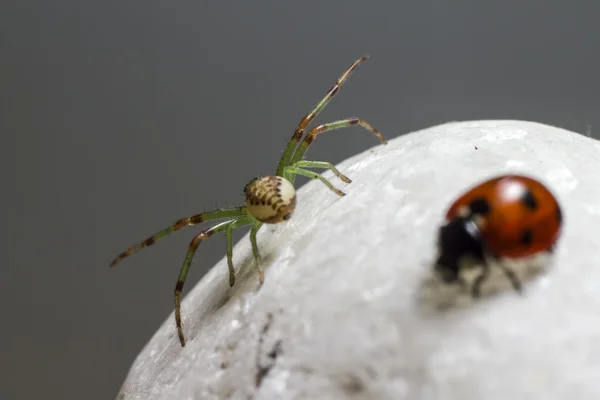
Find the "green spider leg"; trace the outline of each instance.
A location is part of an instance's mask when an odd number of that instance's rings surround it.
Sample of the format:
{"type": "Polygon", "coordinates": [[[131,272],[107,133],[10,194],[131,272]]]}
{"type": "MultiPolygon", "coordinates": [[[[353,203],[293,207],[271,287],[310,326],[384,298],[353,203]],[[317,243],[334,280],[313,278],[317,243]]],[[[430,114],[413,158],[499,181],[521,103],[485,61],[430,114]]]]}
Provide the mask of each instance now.
{"type": "Polygon", "coordinates": [[[304,135],[307,127],[327,105],[338,92],[341,87],[349,77],[358,67],[363,62],[368,59],[368,56],[363,56],[352,64],[338,79],[336,82],[318,103],[313,110],[304,116],[301,120],[286,148],[283,153],[279,163],[276,175],[281,176],[293,183],[296,175],[302,175],[310,177],[314,179],[319,179],[331,189],[338,194],[343,195],[343,192],[336,189],[325,179],[318,178],[320,175],[302,169],[301,167],[316,168],[327,168],[331,170],[341,179],[346,182],[351,181],[334,168],[330,163],[320,162],[311,162],[303,161],[304,156],[316,136],[325,132],[333,130],[357,125],[361,126],[370,131],[380,140],[384,145],[386,142],[383,136],[367,122],[358,118],[352,118],[341,120],[319,125],[314,128],[305,136],[304,135]]]}
{"type": "Polygon", "coordinates": [[[256,220],[250,215],[245,215],[240,217],[219,223],[202,231],[194,237],[190,243],[189,247],[179,274],[174,293],[175,313],[175,318],[180,342],[182,346],[185,346],[185,342],[181,317],[181,293],[195,254],[201,242],[217,233],[225,231],[227,236],[227,258],[230,269],[230,284],[233,272],[232,255],[232,233],[235,228],[247,225],[254,224],[256,220]]]}
{"type": "Polygon", "coordinates": [[[346,183],[352,183],[351,179],[346,176],[339,171],[334,165],[328,162],[316,161],[310,161],[302,160],[293,164],[294,167],[318,168],[331,170],[336,176],[346,183]]]}
{"type": "Polygon", "coordinates": [[[232,221],[227,227],[226,234],[226,238],[227,242],[226,245],[227,259],[229,274],[229,279],[230,287],[234,286],[235,282],[235,272],[233,264],[233,231],[237,228],[248,225],[252,224],[255,220],[252,216],[248,216],[232,221]]]}
{"type": "Polygon", "coordinates": [[[255,263],[259,272],[259,279],[261,284],[264,283],[264,275],[262,267],[260,253],[258,249],[257,239],[256,236],[263,224],[263,223],[255,219],[244,218],[233,221],[227,228],[226,234],[227,238],[227,259],[230,278],[230,286],[232,287],[235,283],[235,273],[232,258],[233,260],[233,238],[232,234],[234,229],[243,226],[254,223],[250,233],[250,239],[252,246],[253,255],[255,263]]]}
{"type": "Polygon", "coordinates": [[[185,227],[195,225],[207,221],[220,219],[240,217],[248,214],[247,208],[244,206],[240,207],[223,208],[212,211],[199,214],[189,217],[180,219],[170,226],[160,231],[138,244],[128,249],[117,256],[111,263],[111,267],[113,267],[123,259],[138,252],[138,251],[153,244],[158,240],[185,227]]]}
{"type": "Polygon", "coordinates": [[[276,174],[278,176],[283,176],[283,169],[291,164],[291,160],[294,155],[296,148],[303,137],[307,127],[327,105],[337,93],[341,87],[351,74],[357,69],[360,64],[368,59],[368,56],[363,56],[352,64],[338,79],[312,111],[307,114],[302,118],[291,139],[281,157],[276,174]]]}
{"type": "Polygon", "coordinates": [[[290,165],[294,165],[298,162],[302,160],[309,147],[318,135],[330,131],[357,125],[361,126],[367,130],[371,131],[380,141],[383,145],[387,143],[385,139],[381,133],[367,122],[358,118],[349,118],[319,125],[315,127],[306,135],[304,139],[299,145],[291,160],[290,165]]]}
{"type": "Polygon", "coordinates": [[[334,187],[329,180],[328,180],[321,175],[315,172],[307,170],[294,166],[289,166],[284,169],[285,174],[289,176],[301,175],[313,179],[318,179],[323,183],[332,191],[340,196],[345,196],[344,192],[334,187]]]}
{"type": "Polygon", "coordinates": [[[328,168],[343,181],[348,183],[352,182],[349,178],[342,174],[331,164],[326,162],[312,161],[307,161],[302,159],[311,144],[318,135],[332,130],[339,129],[355,125],[361,125],[376,135],[380,140],[382,144],[387,144],[382,134],[365,121],[355,118],[345,119],[325,124],[318,125],[309,132],[297,148],[296,152],[292,158],[290,166],[284,168],[284,177],[294,183],[294,175],[303,175],[311,178],[320,180],[331,190],[341,196],[346,195],[341,191],[333,187],[331,183],[323,177],[311,171],[307,171],[296,167],[323,168],[328,168]]]}
{"type": "Polygon", "coordinates": [[[264,282],[264,271],[263,271],[261,259],[256,236],[261,227],[262,227],[263,223],[257,220],[255,220],[254,224],[250,232],[250,238],[252,247],[253,255],[255,262],[257,268],[259,272],[259,280],[261,286],[264,282]]]}

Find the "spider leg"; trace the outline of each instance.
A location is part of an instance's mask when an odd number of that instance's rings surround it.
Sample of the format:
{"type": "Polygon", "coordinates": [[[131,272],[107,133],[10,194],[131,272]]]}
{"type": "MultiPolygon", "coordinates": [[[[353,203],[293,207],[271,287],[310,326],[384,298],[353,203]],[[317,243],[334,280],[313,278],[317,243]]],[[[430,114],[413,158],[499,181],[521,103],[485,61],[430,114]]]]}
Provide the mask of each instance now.
{"type": "Polygon", "coordinates": [[[255,221],[253,226],[250,232],[250,238],[252,247],[253,255],[257,268],[259,272],[259,282],[261,286],[264,282],[264,274],[261,261],[260,253],[258,247],[256,235],[262,226],[263,223],[259,221],[255,221]]]}
{"type": "Polygon", "coordinates": [[[283,176],[283,168],[291,164],[291,160],[294,155],[295,150],[298,144],[304,135],[306,128],[326,106],[338,92],[341,87],[349,77],[358,67],[361,63],[368,59],[368,56],[363,56],[356,61],[338,78],[336,82],[319,102],[312,111],[311,111],[302,118],[291,139],[283,153],[279,163],[276,175],[279,176],[283,176]]]}
{"type": "Polygon", "coordinates": [[[235,217],[240,217],[248,214],[246,206],[240,207],[224,208],[199,214],[189,217],[180,219],[170,226],[162,230],[140,243],[128,249],[117,256],[111,263],[111,267],[113,267],[123,259],[137,252],[145,247],[152,245],[158,240],[168,235],[185,227],[194,225],[211,220],[235,217]]]}
{"type": "MultiPolygon", "coordinates": [[[[318,179],[328,187],[332,191],[340,196],[345,196],[345,193],[340,190],[336,188],[325,178],[323,176],[312,171],[305,170],[294,166],[289,166],[284,169],[284,173],[289,176],[293,179],[295,175],[300,175],[308,177],[312,179],[318,179]]],[[[287,179],[291,181],[291,179],[287,179]]]]}
{"type": "Polygon", "coordinates": [[[233,257],[233,236],[234,224],[232,223],[227,226],[226,235],[226,252],[229,274],[229,283],[231,288],[235,283],[235,272],[232,259],[233,257]]]}
{"type": "Polygon", "coordinates": [[[383,145],[387,143],[385,139],[381,133],[367,122],[358,118],[351,118],[347,119],[341,120],[318,125],[311,130],[305,137],[303,141],[299,145],[291,160],[291,166],[302,159],[310,146],[319,134],[334,130],[348,127],[356,125],[359,125],[373,133],[380,141],[383,145]]]}
{"type": "Polygon", "coordinates": [[[328,162],[314,161],[310,161],[302,160],[297,162],[292,165],[294,167],[319,168],[328,169],[332,171],[335,175],[343,181],[347,183],[352,183],[351,179],[344,175],[332,164],[328,162]]]}
{"type": "Polygon", "coordinates": [[[176,324],[181,345],[185,346],[181,316],[181,294],[188,272],[197,249],[201,242],[206,239],[217,233],[225,231],[229,231],[229,226],[236,223],[237,227],[249,224],[254,220],[251,216],[239,217],[241,218],[225,221],[217,224],[211,227],[206,229],[195,236],[190,243],[184,262],[181,268],[174,292],[175,314],[176,324]]]}
{"type": "Polygon", "coordinates": [[[233,231],[237,228],[242,226],[251,224],[254,220],[249,217],[248,217],[235,220],[227,226],[226,234],[227,244],[227,260],[229,272],[229,282],[231,288],[235,283],[235,273],[232,260],[233,256],[233,231]]]}

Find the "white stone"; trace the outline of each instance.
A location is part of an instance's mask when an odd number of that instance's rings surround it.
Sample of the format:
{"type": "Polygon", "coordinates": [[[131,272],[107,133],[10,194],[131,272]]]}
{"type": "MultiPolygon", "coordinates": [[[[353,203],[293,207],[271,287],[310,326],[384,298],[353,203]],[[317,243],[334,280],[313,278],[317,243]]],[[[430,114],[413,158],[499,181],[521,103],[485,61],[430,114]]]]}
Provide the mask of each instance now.
{"type": "Polygon", "coordinates": [[[262,227],[259,238],[267,279],[259,291],[247,235],[234,248],[234,262],[239,272],[235,286],[229,290],[227,264],[223,258],[186,296],[182,311],[187,347],[180,347],[172,314],[136,359],[118,397],[122,399],[438,399],[442,400],[569,399],[600,399],[600,144],[596,140],[555,127],[523,121],[477,121],[446,124],[404,135],[350,158],[339,165],[339,169],[354,181],[347,186],[328,173],[323,174],[348,195],[340,199],[320,182],[313,180],[298,191],[298,206],[292,219],[279,225],[262,227]],[[555,194],[563,207],[565,224],[552,267],[524,283],[523,296],[509,289],[443,312],[424,312],[422,293],[435,259],[436,232],[449,205],[458,195],[482,179],[508,172],[523,173],[542,180],[555,194]],[[257,361],[265,367],[277,341],[281,350],[260,385],[256,386],[257,361]],[[260,333],[269,319],[273,317],[265,334],[260,333]]]}

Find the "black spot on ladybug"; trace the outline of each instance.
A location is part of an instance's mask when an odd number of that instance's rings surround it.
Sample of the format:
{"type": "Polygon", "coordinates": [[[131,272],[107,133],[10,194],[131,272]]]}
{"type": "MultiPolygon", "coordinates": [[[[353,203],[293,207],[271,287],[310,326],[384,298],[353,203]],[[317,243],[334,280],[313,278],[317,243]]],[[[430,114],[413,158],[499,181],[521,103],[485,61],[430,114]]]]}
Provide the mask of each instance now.
{"type": "Polygon", "coordinates": [[[491,210],[491,207],[489,203],[485,198],[481,197],[474,199],[470,204],[469,207],[471,214],[481,215],[484,216],[488,214],[491,210]]]}
{"type": "Polygon", "coordinates": [[[525,230],[522,234],[521,240],[521,244],[525,246],[528,246],[532,244],[533,240],[533,232],[530,230],[525,230]]]}
{"type": "Polygon", "coordinates": [[[538,207],[538,203],[532,192],[528,189],[521,199],[522,204],[530,210],[533,211],[537,209],[538,207]]]}

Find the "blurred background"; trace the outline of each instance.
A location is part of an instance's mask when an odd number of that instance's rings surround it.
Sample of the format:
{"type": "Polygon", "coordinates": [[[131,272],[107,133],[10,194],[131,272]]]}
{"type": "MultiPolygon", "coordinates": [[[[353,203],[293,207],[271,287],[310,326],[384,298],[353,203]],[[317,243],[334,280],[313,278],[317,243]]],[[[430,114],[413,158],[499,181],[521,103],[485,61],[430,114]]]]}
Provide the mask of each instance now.
{"type": "MultiPolygon", "coordinates": [[[[0,115],[3,230],[1,245],[5,261],[0,269],[0,399],[113,399],[137,354],[172,311],[172,292],[188,244],[196,229],[183,230],[110,270],[109,263],[115,255],[182,217],[220,206],[243,204],[242,188],[252,176],[274,173],[281,152],[300,120],[353,61],[365,53],[373,56],[359,69],[317,121],[323,122],[351,116],[363,117],[390,138],[449,121],[480,119],[525,119],[558,126],[593,136],[600,125],[599,54],[600,42],[599,3],[585,2],[443,0],[390,2],[176,1],[9,0],[0,4],[0,115]]],[[[339,162],[378,143],[368,132],[354,128],[321,136],[309,152],[310,159],[339,162]]],[[[225,238],[216,237],[201,246],[185,287],[188,291],[225,252],[225,238]]]]}

